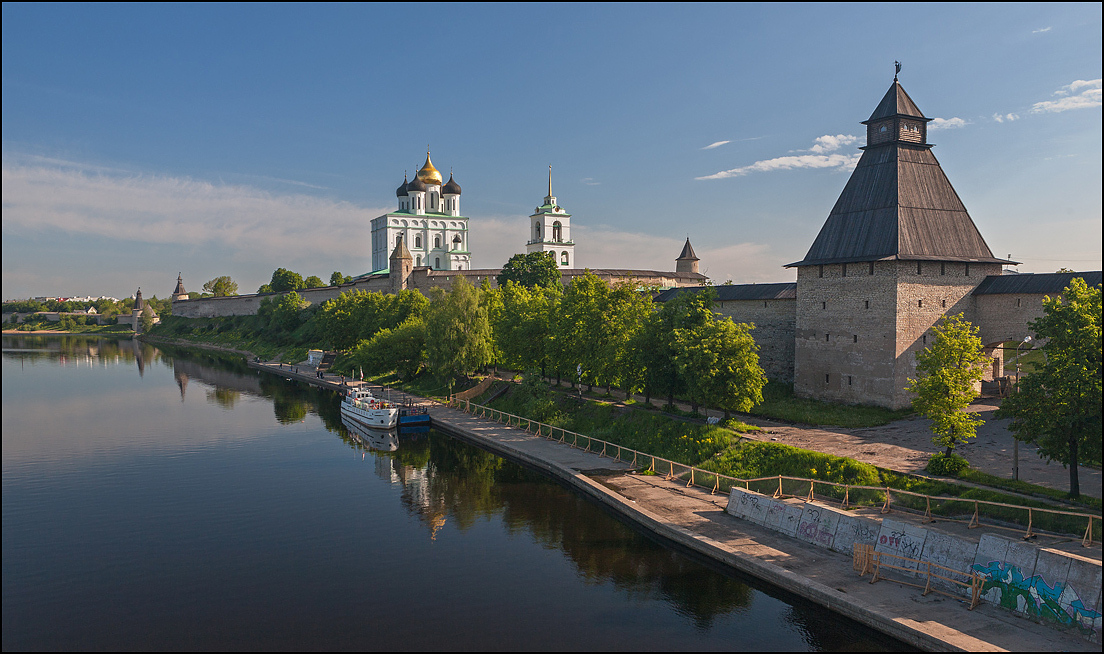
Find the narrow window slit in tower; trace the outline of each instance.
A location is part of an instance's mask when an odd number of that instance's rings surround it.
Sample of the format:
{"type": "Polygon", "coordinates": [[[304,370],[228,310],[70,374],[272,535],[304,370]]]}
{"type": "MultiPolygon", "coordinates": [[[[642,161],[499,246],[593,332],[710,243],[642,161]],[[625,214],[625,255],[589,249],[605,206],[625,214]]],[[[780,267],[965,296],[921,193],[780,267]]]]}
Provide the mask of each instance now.
{"type": "Polygon", "coordinates": [[[823,278],[824,274],[824,267],[823,265],[819,265],[818,269],[819,277],[823,278]]]}
{"type": "Polygon", "coordinates": [[[946,308],[946,301],[944,298],[941,302],[942,306],[942,308],[946,308]]]}
{"type": "Polygon", "coordinates": [[[841,271],[842,269],[841,276],[846,278],[847,274],[847,264],[843,262],[841,271]]]}
{"type": "Polygon", "coordinates": [[[826,308],[826,302],[822,302],[822,310],[825,310],[826,308]]]}
{"type": "Polygon", "coordinates": [[[826,333],[826,342],[829,342],[830,340],[830,334],[826,333]]]}
{"type": "Polygon", "coordinates": [[[856,343],[857,343],[858,339],[857,335],[853,335],[853,342],[856,343]]]}
{"type": "Polygon", "coordinates": [[[923,304],[921,303],[923,302],[921,298],[919,301],[918,299],[918,308],[922,308],[923,304]]]}
{"type": "Polygon", "coordinates": [[[870,304],[869,300],[866,300],[865,303],[865,309],[869,309],[870,308],[870,304]]]}
{"type": "Polygon", "coordinates": [[[825,384],[828,384],[830,379],[830,375],[831,374],[827,373],[825,375],[825,384]]]}
{"type": "Polygon", "coordinates": [[[945,275],[946,273],[946,269],[945,262],[941,262],[940,271],[940,275],[945,275]]]}
{"type": "Polygon", "coordinates": [[[965,267],[965,276],[969,277],[970,273],[970,264],[966,262],[965,267]]]}
{"type": "Polygon", "coordinates": [[[917,261],[916,270],[916,274],[921,276],[922,272],[922,263],[921,261],[917,261]]]}
{"type": "Polygon", "coordinates": [[[1016,306],[1017,308],[1021,307],[1021,299],[1018,298],[1016,301],[1016,306]]]}
{"type": "Polygon", "coordinates": [[[851,386],[852,384],[852,376],[849,375],[848,378],[848,385],[851,386]]]}
{"type": "Polygon", "coordinates": [[[870,262],[869,265],[869,275],[874,275],[874,262],[870,262]]]}

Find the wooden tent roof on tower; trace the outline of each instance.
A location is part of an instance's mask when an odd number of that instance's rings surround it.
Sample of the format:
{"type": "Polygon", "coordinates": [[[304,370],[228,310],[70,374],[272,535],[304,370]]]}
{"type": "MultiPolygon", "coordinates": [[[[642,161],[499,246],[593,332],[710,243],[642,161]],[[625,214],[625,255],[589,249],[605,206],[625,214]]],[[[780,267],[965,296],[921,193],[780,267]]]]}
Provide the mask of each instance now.
{"type": "Polygon", "coordinates": [[[925,260],[975,262],[1006,262],[994,257],[931,150],[926,134],[928,121],[896,79],[867,122],[867,144],[857,165],[828,218],[804,259],[786,267],[884,260],[925,260]]]}

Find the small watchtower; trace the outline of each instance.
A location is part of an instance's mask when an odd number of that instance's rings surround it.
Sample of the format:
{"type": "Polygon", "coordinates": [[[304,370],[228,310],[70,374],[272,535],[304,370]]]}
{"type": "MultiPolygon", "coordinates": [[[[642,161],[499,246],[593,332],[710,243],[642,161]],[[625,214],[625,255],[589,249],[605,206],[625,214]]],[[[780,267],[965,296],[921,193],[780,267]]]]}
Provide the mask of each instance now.
{"type": "Polygon", "coordinates": [[[178,278],[176,287],[171,296],[172,302],[187,300],[191,297],[185,290],[182,283],[182,273],[178,273],[178,278]]]}
{"type": "Polygon", "coordinates": [[[683,273],[699,273],[699,263],[700,259],[696,256],[688,237],[687,238],[683,249],[676,261],[676,272],[683,273]]]}
{"type": "Polygon", "coordinates": [[[407,288],[407,282],[413,270],[413,257],[404,242],[403,236],[398,234],[396,245],[389,258],[389,276],[391,293],[395,294],[407,288]]]}

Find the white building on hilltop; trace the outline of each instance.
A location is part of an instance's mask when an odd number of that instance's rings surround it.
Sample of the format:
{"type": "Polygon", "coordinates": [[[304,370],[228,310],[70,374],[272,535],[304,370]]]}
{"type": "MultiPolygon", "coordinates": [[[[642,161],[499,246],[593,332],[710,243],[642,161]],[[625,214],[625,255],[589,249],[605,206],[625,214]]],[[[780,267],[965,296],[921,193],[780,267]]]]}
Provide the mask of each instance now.
{"type": "Polygon", "coordinates": [[[451,176],[448,182],[443,184],[441,173],[433,166],[428,151],[426,161],[412,181],[405,180],[396,190],[398,209],[372,220],[372,267],[375,272],[386,271],[389,266],[389,256],[401,237],[412,256],[414,267],[428,267],[434,270],[470,270],[471,256],[468,241],[468,218],[459,214],[461,189],[451,176]]]}
{"type": "Polygon", "coordinates": [[[548,192],[541,206],[536,207],[535,213],[530,216],[529,240],[526,247],[526,253],[541,252],[552,252],[561,268],[571,268],[575,266],[574,244],[570,237],[570,221],[571,215],[557,204],[557,198],[552,195],[551,166],[549,166],[548,192]]]}

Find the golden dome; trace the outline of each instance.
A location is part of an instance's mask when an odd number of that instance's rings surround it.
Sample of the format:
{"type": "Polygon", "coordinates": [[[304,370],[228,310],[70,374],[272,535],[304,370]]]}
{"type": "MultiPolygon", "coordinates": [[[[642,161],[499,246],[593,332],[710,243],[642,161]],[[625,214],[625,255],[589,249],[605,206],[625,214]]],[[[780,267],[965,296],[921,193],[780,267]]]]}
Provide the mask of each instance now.
{"type": "Polygon", "coordinates": [[[433,165],[430,159],[429,153],[427,150],[427,158],[425,163],[421,169],[417,172],[417,178],[427,185],[435,185],[439,186],[444,182],[441,174],[433,165]]]}

